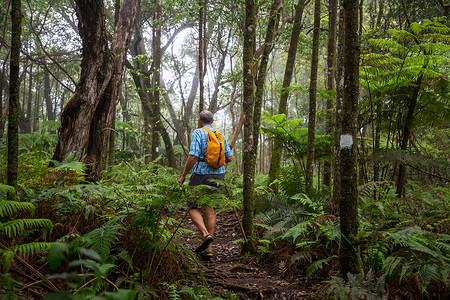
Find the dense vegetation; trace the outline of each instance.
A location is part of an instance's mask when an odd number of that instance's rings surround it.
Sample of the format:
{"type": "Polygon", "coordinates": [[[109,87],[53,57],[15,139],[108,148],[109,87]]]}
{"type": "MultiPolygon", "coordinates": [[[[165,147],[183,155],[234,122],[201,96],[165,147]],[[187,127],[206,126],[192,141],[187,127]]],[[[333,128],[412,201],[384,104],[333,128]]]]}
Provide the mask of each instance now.
{"type": "Polygon", "coordinates": [[[450,295],[449,279],[450,265],[450,158],[449,5],[444,1],[396,0],[340,1],[329,0],[267,1],[93,1],[99,5],[85,10],[87,1],[4,1],[0,10],[1,43],[0,104],[0,299],[165,299],[236,299],[234,292],[211,290],[193,264],[202,264],[180,240],[188,220],[184,204],[190,199],[208,200],[203,187],[192,189],[177,183],[187,155],[190,135],[196,126],[198,111],[208,109],[216,114],[215,126],[227,137],[236,159],[227,166],[222,210],[237,210],[242,215],[245,238],[234,241],[242,246],[242,259],[275,265],[279,276],[303,277],[308,299],[448,299],[450,295]],[[341,161],[348,151],[354,160],[355,214],[357,234],[349,244],[356,254],[356,271],[342,275],[342,245],[341,220],[347,184],[340,178],[352,172],[341,161]],[[360,25],[354,38],[358,43],[359,71],[356,110],[349,111],[348,77],[344,77],[344,28],[360,25]],[[19,77],[14,79],[14,39],[14,27],[22,26],[19,77]],[[342,110],[354,116],[355,141],[348,148],[345,129],[342,110]],[[356,3],[359,22],[344,27],[344,4],[356,3]],[[9,13],[21,2],[22,24],[9,13]],[[11,85],[18,80],[21,85],[16,89],[11,85]]]}

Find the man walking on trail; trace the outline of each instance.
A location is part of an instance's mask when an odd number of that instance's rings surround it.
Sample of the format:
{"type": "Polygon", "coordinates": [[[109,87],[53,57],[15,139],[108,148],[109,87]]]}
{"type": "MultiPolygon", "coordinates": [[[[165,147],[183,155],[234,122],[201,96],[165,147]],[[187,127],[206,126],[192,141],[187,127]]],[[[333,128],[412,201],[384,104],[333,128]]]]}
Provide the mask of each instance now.
{"type": "MultiPolygon", "coordinates": [[[[213,114],[209,110],[205,110],[200,113],[199,120],[199,128],[195,130],[192,135],[190,150],[188,158],[183,172],[178,182],[182,185],[189,171],[194,168],[188,186],[207,185],[218,188],[222,187],[213,180],[223,180],[225,171],[224,164],[232,161],[232,152],[225,138],[211,126],[214,120],[213,114]],[[215,158],[215,163],[212,167],[209,161],[211,156],[212,150],[210,150],[215,144],[220,145],[220,150],[216,150],[217,161],[215,158]],[[222,163],[218,163],[221,159],[222,163]]],[[[218,204],[213,202],[209,205],[205,205],[205,214],[207,223],[206,226],[197,203],[190,202],[186,203],[189,210],[189,214],[194,224],[199,230],[203,236],[201,244],[197,247],[195,251],[210,257],[212,256],[212,242],[214,237],[214,233],[216,222],[215,210],[218,204]]]]}

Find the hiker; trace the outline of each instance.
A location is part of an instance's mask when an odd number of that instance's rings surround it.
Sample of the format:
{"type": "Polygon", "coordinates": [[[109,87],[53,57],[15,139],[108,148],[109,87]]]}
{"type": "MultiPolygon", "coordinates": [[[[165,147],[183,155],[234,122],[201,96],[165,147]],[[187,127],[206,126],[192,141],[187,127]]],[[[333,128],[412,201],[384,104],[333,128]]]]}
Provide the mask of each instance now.
{"type": "MultiPolygon", "coordinates": [[[[189,171],[193,168],[188,186],[207,185],[217,188],[223,187],[216,182],[208,180],[223,180],[225,171],[225,163],[232,162],[232,152],[225,138],[211,126],[214,120],[213,113],[207,110],[203,110],[199,116],[199,128],[192,133],[191,145],[189,155],[183,172],[178,182],[182,185],[189,171]],[[210,160],[214,160],[213,164],[210,160]]],[[[188,202],[187,207],[191,218],[194,224],[199,230],[203,236],[202,242],[194,251],[209,257],[212,257],[212,242],[214,238],[214,233],[216,222],[215,208],[218,208],[217,201],[213,201],[210,205],[205,205],[205,213],[207,224],[205,225],[202,214],[197,203],[193,202],[188,202]]]]}

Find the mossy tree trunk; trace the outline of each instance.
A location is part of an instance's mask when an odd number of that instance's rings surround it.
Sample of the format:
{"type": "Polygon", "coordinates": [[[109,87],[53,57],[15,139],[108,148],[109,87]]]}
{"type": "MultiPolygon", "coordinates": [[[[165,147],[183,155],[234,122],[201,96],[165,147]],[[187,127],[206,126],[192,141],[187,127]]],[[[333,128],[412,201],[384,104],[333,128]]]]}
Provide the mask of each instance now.
{"type": "MultiPolygon", "coordinates": [[[[20,64],[21,36],[22,32],[22,23],[21,0],[12,0],[11,7],[11,18],[12,22],[11,39],[10,75],[10,98],[9,105],[8,128],[7,151],[7,184],[17,189],[18,163],[19,131],[20,97],[20,78],[19,80],[20,64]]],[[[8,200],[14,200],[14,194],[8,193],[8,200]]]]}
{"type": "Polygon", "coordinates": [[[253,62],[255,49],[256,29],[256,16],[257,8],[254,0],[245,0],[245,17],[243,49],[243,112],[244,116],[243,155],[243,224],[246,240],[241,249],[242,253],[256,253],[256,244],[254,228],[253,196],[254,180],[254,162],[252,164],[252,158],[254,161],[253,149],[253,115],[255,87],[255,80],[253,72],[253,62]]]}
{"type": "MultiPolygon", "coordinates": [[[[327,90],[331,91],[335,90],[336,57],[336,41],[337,9],[338,0],[330,0],[328,9],[329,13],[328,32],[327,59],[327,90]]],[[[333,129],[334,127],[332,115],[332,111],[334,107],[332,97],[329,97],[326,102],[326,134],[333,135],[333,129]]],[[[328,160],[324,162],[323,184],[328,187],[332,186],[331,185],[331,164],[328,160]]]]}
{"type": "Polygon", "coordinates": [[[340,156],[340,137],[342,129],[342,108],[344,75],[344,40],[345,36],[344,17],[343,0],[340,0],[339,17],[339,26],[338,37],[337,54],[336,77],[336,99],[334,123],[333,159],[333,191],[332,202],[330,203],[331,213],[337,213],[341,191],[341,179],[340,156]]]}
{"type": "Polygon", "coordinates": [[[314,161],[315,139],[316,114],[317,102],[317,86],[318,64],[319,41],[320,35],[320,14],[321,0],[315,0],[314,11],[313,43],[311,65],[309,96],[308,130],[307,153],[306,164],[305,185],[307,193],[312,193],[313,191],[314,161]]]}
{"type": "Polygon", "coordinates": [[[207,68],[204,64],[204,57],[206,54],[204,51],[204,44],[205,40],[204,33],[205,33],[204,26],[204,10],[206,9],[205,4],[205,0],[199,0],[199,37],[199,51],[198,62],[199,84],[200,88],[199,95],[200,96],[199,101],[199,112],[203,111],[204,107],[204,70],[207,68]]]}
{"type": "Polygon", "coordinates": [[[340,275],[346,279],[349,273],[354,274],[360,273],[362,270],[359,254],[358,237],[358,192],[357,188],[358,184],[357,167],[357,144],[356,140],[358,109],[359,85],[359,58],[360,52],[358,32],[359,6],[358,0],[344,0],[343,3],[345,16],[344,81],[343,99],[342,130],[340,137],[340,159],[341,181],[341,189],[339,205],[340,215],[340,227],[341,233],[339,254],[340,268],[340,275]]]}
{"type": "MultiPolygon", "coordinates": [[[[280,99],[278,111],[278,114],[287,114],[287,102],[289,95],[289,89],[294,69],[299,37],[302,27],[302,21],[303,11],[305,7],[311,0],[299,0],[296,6],[295,11],[294,23],[293,27],[288,51],[288,55],[285,68],[283,83],[280,95],[280,99]]],[[[283,141],[279,139],[275,138],[273,148],[278,150],[276,151],[272,151],[269,170],[268,181],[268,186],[277,191],[277,186],[272,186],[272,184],[278,177],[281,160],[283,141]]]]}
{"type": "Polygon", "coordinates": [[[161,124],[160,111],[160,83],[161,61],[161,13],[162,9],[159,0],[156,0],[154,8],[154,23],[152,43],[153,58],[152,81],[152,87],[151,91],[153,94],[152,101],[152,112],[151,135],[151,160],[155,162],[158,156],[159,137],[159,133],[158,129],[161,124]]]}

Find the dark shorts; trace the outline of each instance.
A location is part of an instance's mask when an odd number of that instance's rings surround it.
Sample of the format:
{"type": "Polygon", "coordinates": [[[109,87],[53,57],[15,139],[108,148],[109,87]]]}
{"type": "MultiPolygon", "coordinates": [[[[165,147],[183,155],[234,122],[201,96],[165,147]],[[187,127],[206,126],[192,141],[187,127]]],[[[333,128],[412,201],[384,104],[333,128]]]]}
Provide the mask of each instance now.
{"type": "MultiPolygon", "coordinates": [[[[212,174],[200,175],[196,173],[192,173],[188,186],[191,186],[206,185],[220,189],[224,186],[214,181],[210,181],[210,179],[215,180],[223,180],[224,178],[224,174],[212,174]]],[[[216,198],[215,201],[211,201],[211,206],[215,208],[219,206],[221,198],[216,198]]],[[[198,208],[198,204],[195,202],[187,202],[187,206],[190,208],[198,208]]],[[[214,190],[210,193],[217,194],[221,194],[221,191],[217,190],[214,190]]]]}

